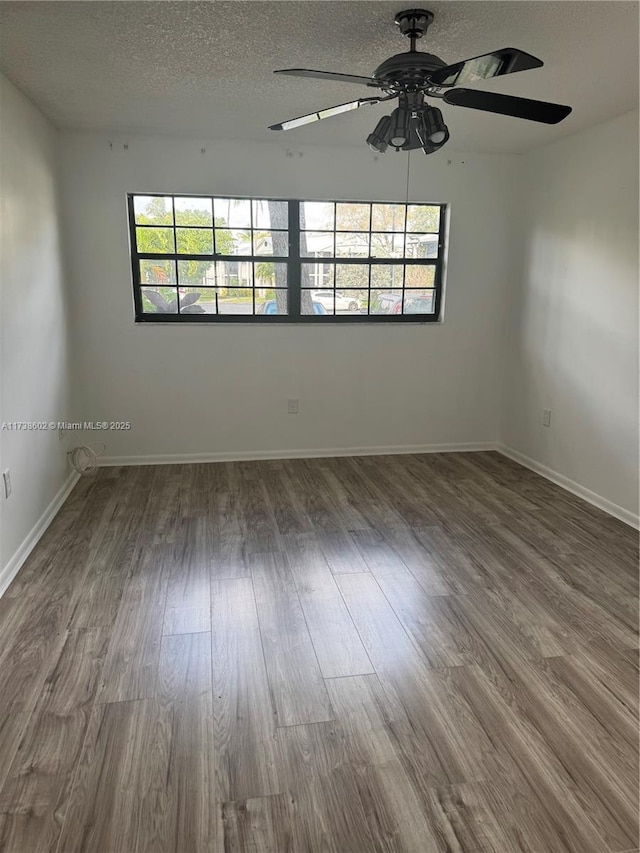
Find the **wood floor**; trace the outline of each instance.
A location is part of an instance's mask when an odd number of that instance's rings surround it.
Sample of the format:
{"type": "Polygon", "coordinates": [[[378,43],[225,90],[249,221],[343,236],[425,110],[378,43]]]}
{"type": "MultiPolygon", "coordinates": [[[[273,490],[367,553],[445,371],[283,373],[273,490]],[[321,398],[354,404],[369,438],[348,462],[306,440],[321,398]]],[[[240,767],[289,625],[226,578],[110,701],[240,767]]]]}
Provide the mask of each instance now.
{"type": "Polygon", "coordinates": [[[565,853],[616,853],[638,849],[638,554],[636,532],[496,453],[472,453],[100,469],[95,477],[82,479],[0,602],[0,849],[5,853],[354,853],[565,853]]]}

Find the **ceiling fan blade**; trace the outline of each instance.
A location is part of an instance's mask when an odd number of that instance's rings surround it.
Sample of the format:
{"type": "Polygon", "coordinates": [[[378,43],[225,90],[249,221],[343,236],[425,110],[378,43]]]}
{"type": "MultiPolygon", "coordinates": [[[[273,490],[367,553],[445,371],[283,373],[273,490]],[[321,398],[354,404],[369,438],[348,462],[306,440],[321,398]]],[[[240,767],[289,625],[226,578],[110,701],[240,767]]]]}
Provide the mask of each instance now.
{"type": "Polygon", "coordinates": [[[569,106],[488,92],[460,88],[449,91],[444,96],[444,101],[449,104],[525,119],[548,124],[557,124],[569,115],[573,109],[569,106]]]}
{"type": "Polygon", "coordinates": [[[430,75],[430,82],[438,86],[446,86],[463,85],[480,80],[486,79],[535,68],[543,66],[543,61],[523,51],[513,48],[505,48],[490,53],[469,59],[438,69],[430,75]]]}
{"type": "Polygon", "coordinates": [[[310,78],[333,80],[337,82],[344,82],[357,83],[374,87],[380,87],[380,82],[373,78],[355,75],[337,73],[305,69],[285,69],[281,70],[276,70],[274,74],[280,74],[310,78]]]}
{"type": "Polygon", "coordinates": [[[314,112],[303,116],[282,122],[269,127],[270,130],[288,130],[308,124],[346,112],[357,109],[362,106],[376,104],[385,99],[373,97],[361,99],[314,112]]]}

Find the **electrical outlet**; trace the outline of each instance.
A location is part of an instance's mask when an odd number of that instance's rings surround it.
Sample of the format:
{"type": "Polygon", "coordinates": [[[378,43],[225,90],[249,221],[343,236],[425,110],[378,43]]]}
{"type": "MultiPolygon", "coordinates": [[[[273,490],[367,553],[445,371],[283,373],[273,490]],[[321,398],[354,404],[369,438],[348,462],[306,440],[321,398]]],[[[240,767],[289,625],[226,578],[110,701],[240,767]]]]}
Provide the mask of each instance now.
{"type": "Polygon", "coordinates": [[[289,398],[288,401],[288,414],[299,414],[299,400],[295,398],[289,398]]]}
{"type": "Polygon", "coordinates": [[[8,499],[10,497],[12,490],[11,477],[10,470],[6,469],[3,473],[3,480],[5,496],[5,499],[8,499]]]}
{"type": "Polygon", "coordinates": [[[544,409],[543,412],[542,425],[545,427],[551,427],[551,409],[544,409]]]}

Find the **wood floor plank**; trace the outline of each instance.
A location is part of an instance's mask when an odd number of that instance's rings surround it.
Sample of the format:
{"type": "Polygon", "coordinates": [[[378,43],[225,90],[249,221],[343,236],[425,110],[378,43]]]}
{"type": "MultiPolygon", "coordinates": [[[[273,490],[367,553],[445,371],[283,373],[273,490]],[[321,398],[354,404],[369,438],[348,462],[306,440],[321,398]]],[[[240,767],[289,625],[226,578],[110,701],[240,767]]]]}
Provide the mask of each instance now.
{"type": "Polygon", "coordinates": [[[73,610],[68,627],[79,628],[111,627],[115,621],[129,573],[135,556],[138,542],[138,534],[127,536],[116,527],[105,538],[90,564],[87,574],[74,599],[73,610]]]}
{"type": "MultiPolygon", "coordinates": [[[[513,699],[503,696],[478,666],[449,669],[450,676],[457,684],[459,690],[476,710],[484,729],[498,746],[501,758],[508,772],[483,781],[490,783],[488,788],[496,793],[499,803],[488,800],[490,808],[496,813],[503,828],[511,826],[505,815],[510,810],[522,814],[523,804],[532,799],[538,814],[528,825],[529,838],[528,842],[532,849],[558,849],[577,852],[604,850],[608,848],[599,818],[587,809],[571,772],[567,770],[562,758],[555,753],[536,724],[513,699]]],[[[514,835],[521,832],[518,824],[514,829],[514,835]]]]}
{"type": "Polygon", "coordinates": [[[164,618],[167,578],[173,552],[171,546],[153,546],[140,554],[128,578],[114,625],[111,639],[104,666],[97,701],[101,703],[118,702],[135,699],[150,698],[155,695],[157,670],[164,618]]]}
{"type": "Polygon", "coordinates": [[[45,596],[29,596],[20,605],[21,618],[8,642],[0,652],[0,672],[2,676],[2,688],[0,692],[0,786],[4,782],[44,681],[48,669],[53,659],[57,657],[64,641],[64,628],[68,615],[68,602],[57,598],[52,599],[45,596]]]}
{"type": "Polygon", "coordinates": [[[421,807],[417,793],[413,787],[396,750],[393,734],[380,706],[380,685],[375,675],[335,679],[328,682],[328,689],[338,722],[344,732],[351,760],[359,766],[363,762],[368,771],[368,781],[376,790],[366,794],[373,801],[376,813],[368,815],[374,847],[420,853],[438,849],[438,843],[421,807]]]}
{"type": "Polygon", "coordinates": [[[262,480],[258,475],[258,470],[250,469],[253,476],[244,479],[239,494],[239,504],[242,515],[244,546],[247,553],[260,553],[278,550],[280,546],[280,532],[262,480]]]}
{"type": "Polygon", "coordinates": [[[212,634],[215,752],[218,798],[223,801],[242,801],[279,793],[275,753],[275,714],[272,708],[252,582],[251,577],[215,581],[212,586],[212,634]]]}
{"type": "Polygon", "coordinates": [[[156,840],[147,833],[144,843],[138,841],[138,850],[161,853],[208,853],[213,849],[216,833],[216,817],[214,805],[216,799],[214,729],[212,683],[211,633],[191,633],[164,637],[162,641],[157,684],[157,699],[171,711],[171,740],[165,787],[158,803],[149,802],[148,814],[142,818],[150,826],[156,826],[156,840]]]}
{"type": "Polygon", "coordinates": [[[312,532],[313,528],[311,522],[304,509],[296,490],[284,468],[266,471],[263,479],[266,495],[272,510],[279,533],[283,535],[308,532],[312,532]]]}
{"type": "Polygon", "coordinates": [[[136,853],[205,853],[211,850],[215,842],[215,798],[213,766],[213,725],[211,707],[210,642],[208,633],[164,637],[156,698],[95,705],[58,846],[59,853],[82,851],[118,851],[136,853]]]}
{"type": "MultiPolygon", "coordinates": [[[[212,545],[211,576],[212,580],[220,580],[230,578],[250,577],[251,573],[245,558],[244,540],[241,534],[231,533],[215,534],[214,531],[212,545]]],[[[235,523],[231,528],[235,530],[235,523]]]]}
{"type": "Polygon", "coordinates": [[[94,853],[98,851],[125,851],[133,853],[159,846],[158,820],[143,825],[143,818],[155,811],[161,816],[166,806],[163,797],[171,748],[171,708],[153,699],[146,699],[95,705],[88,731],[83,755],[80,761],[58,845],[58,853],[94,853]]]}
{"type": "Polygon", "coordinates": [[[316,537],[325,558],[333,574],[369,572],[369,568],[364,560],[353,539],[347,531],[332,531],[328,532],[316,532],[316,537]]]}
{"type": "Polygon", "coordinates": [[[290,791],[294,809],[290,820],[293,850],[351,851],[358,853],[376,850],[400,850],[399,845],[389,847],[387,836],[393,834],[379,785],[372,774],[352,772],[356,766],[363,767],[360,756],[352,755],[343,729],[335,721],[289,727],[278,730],[278,741],[282,775],[290,791]],[[368,818],[382,822],[373,831],[368,818]]]}
{"type": "Polygon", "coordinates": [[[421,529],[395,525],[387,527],[384,532],[387,540],[405,564],[413,576],[420,584],[428,596],[457,594],[461,587],[435,564],[426,550],[421,540],[421,529]]]}
{"type": "Polygon", "coordinates": [[[15,630],[16,630],[23,615],[23,607],[21,606],[24,601],[24,596],[22,601],[18,598],[5,597],[0,598],[0,650],[7,648],[10,638],[15,630]]]}
{"type": "Polygon", "coordinates": [[[328,493],[325,483],[313,464],[307,464],[307,460],[284,461],[284,468],[299,496],[304,513],[309,518],[316,533],[328,533],[338,531],[345,532],[345,528],[339,514],[339,509],[328,493]]]}
{"type": "Polygon", "coordinates": [[[52,533],[47,539],[48,547],[34,549],[6,592],[7,597],[19,596],[37,589],[39,594],[52,597],[71,598],[82,581],[87,571],[91,554],[105,535],[104,520],[115,500],[114,490],[108,478],[98,475],[87,493],[85,502],[74,517],[73,523],[66,526],[54,522],[45,534],[52,533]]]}
{"type": "Polygon", "coordinates": [[[320,669],[324,678],[330,678],[370,673],[374,671],[336,583],[322,552],[314,540],[310,540],[304,536],[286,536],[285,540],[291,573],[297,590],[320,669]]]}
{"type": "Polygon", "coordinates": [[[167,570],[167,584],[163,633],[170,634],[210,631],[210,604],[211,548],[208,540],[209,532],[206,515],[183,519],[180,527],[167,570]]]}
{"type": "Polygon", "coordinates": [[[448,669],[439,673],[428,668],[427,663],[406,632],[374,579],[366,575],[344,575],[337,579],[366,649],[390,701],[392,726],[404,743],[407,755],[415,755],[421,763],[417,771],[428,785],[439,787],[487,778],[502,771],[496,749],[473,709],[450,685],[448,669]]]}
{"type": "Polygon", "coordinates": [[[108,642],[108,629],[77,629],[69,633],[58,660],[48,676],[4,785],[0,791],[0,848],[7,853],[42,853],[55,849],[66,808],[75,769],[80,756],[108,642]]]}
{"type": "Polygon", "coordinates": [[[377,577],[389,575],[402,575],[411,576],[408,567],[385,535],[377,530],[367,529],[351,531],[351,535],[355,542],[370,572],[377,577]]]}
{"type": "Polygon", "coordinates": [[[287,555],[281,552],[251,555],[251,568],[271,696],[278,726],[288,726],[330,720],[333,714],[313,645],[292,575],[287,555]]]}
{"type": "Polygon", "coordinates": [[[218,807],[218,816],[219,824],[217,853],[273,853],[277,851],[293,853],[292,815],[293,811],[290,795],[278,794],[273,796],[221,803],[218,807]]]}
{"type": "Polygon", "coordinates": [[[423,586],[412,577],[403,579],[399,584],[394,576],[386,576],[378,579],[379,586],[406,631],[423,654],[426,662],[433,667],[443,667],[463,665],[471,661],[461,640],[459,627],[455,612],[452,608],[449,596],[425,596],[423,586]]]}

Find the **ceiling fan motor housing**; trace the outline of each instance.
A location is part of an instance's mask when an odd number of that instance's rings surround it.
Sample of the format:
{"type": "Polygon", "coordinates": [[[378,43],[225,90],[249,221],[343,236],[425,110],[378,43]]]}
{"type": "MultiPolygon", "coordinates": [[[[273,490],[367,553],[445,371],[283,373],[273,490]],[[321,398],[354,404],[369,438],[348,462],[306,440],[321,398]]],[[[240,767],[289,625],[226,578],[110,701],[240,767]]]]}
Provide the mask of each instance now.
{"type": "Polygon", "coordinates": [[[422,89],[428,86],[428,76],[435,70],[446,66],[445,62],[436,56],[425,52],[405,52],[392,56],[379,65],[373,73],[372,77],[384,83],[384,88],[394,91],[402,90],[407,91],[422,89]]]}

